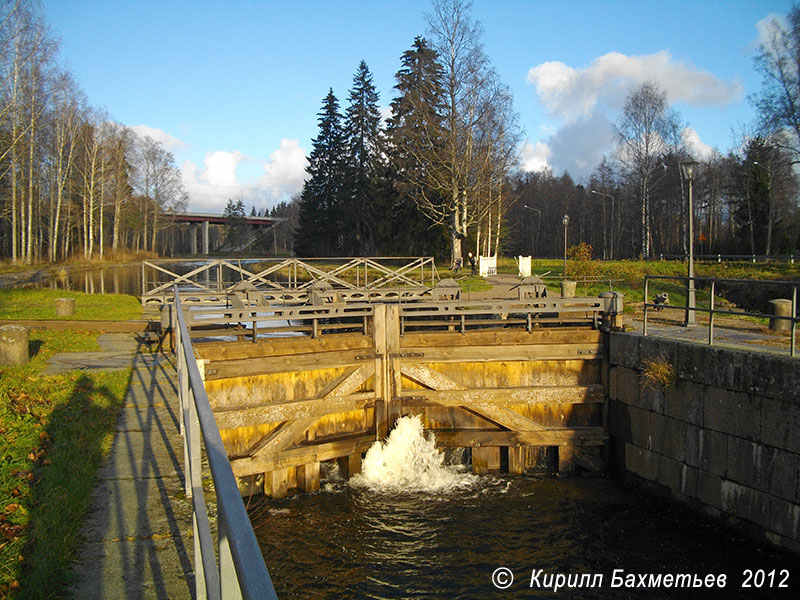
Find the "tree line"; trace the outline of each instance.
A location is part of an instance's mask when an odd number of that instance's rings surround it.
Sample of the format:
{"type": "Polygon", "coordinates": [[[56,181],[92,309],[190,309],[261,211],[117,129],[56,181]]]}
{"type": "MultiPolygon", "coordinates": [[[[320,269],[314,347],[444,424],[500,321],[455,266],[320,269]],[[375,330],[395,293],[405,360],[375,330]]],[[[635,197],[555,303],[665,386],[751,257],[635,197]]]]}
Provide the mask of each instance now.
{"type": "MultiPolygon", "coordinates": [[[[303,192],[294,201],[300,219],[294,237],[294,251],[302,255],[431,254],[455,261],[462,257],[462,245],[479,254],[561,255],[565,232],[571,245],[584,242],[593,248],[595,258],[616,259],[687,253],[687,181],[681,174],[681,164],[697,158],[682,117],[667,101],[667,93],[655,81],[644,82],[631,90],[614,125],[616,147],[600,161],[587,181],[575,182],[568,172],[521,172],[518,154],[520,134],[509,91],[499,80],[480,44],[480,26],[469,17],[469,4],[460,0],[436,0],[427,18],[430,38],[418,37],[400,59],[390,117],[381,122],[377,94],[366,62],[360,63],[343,113],[332,89],[323,101],[303,192]],[[570,216],[566,233],[563,216],[570,216]]],[[[712,254],[785,254],[797,251],[800,235],[796,165],[800,154],[800,10],[792,8],[785,24],[772,21],[769,39],[758,48],[755,65],[764,78],[763,88],[749,99],[758,110],[759,121],[740,134],[734,149],[723,155],[717,151],[700,161],[693,180],[694,252],[712,254]]]]}
{"type": "Polygon", "coordinates": [[[165,213],[185,209],[186,197],[174,158],[160,143],[111,120],[106,113],[91,106],[69,72],[58,63],[58,43],[45,24],[37,3],[31,0],[0,0],[0,254],[15,262],[54,261],[76,256],[88,259],[125,251],[167,253],[174,237],[164,234],[170,223],[165,213]]]}

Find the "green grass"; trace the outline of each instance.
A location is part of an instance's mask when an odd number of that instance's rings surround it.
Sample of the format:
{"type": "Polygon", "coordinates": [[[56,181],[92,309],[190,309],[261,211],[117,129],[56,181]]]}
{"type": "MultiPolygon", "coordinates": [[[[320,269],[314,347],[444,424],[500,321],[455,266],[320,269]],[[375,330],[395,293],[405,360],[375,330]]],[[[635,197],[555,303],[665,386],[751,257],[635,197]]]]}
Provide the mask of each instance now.
{"type": "Polygon", "coordinates": [[[73,372],[68,374],[48,376],[43,374],[47,359],[57,352],[98,350],[96,334],[72,331],[32,331],[30,341],[33,355],[28,365],[0,368],[0,598],[48,598],[63,597],[80,540],[79,529],[89,506],[90,494],[102,459],[109,451],[118,412],[123,402],[130,375],[130,369],[100,373],[73,372]]]}
{"type": "Polygon", "coordinates": [[[13,320],[17,319],[46,320],[98,320],[121,321],[142,318],[142,308],[138,299],[132,296],[117,294],[89,294],[73,291],[42,289],[0,289],[0,319],[13,320]],[[75,314],[71,317],[56,318],[55,303],[56,298],[75,298],[75,314]]]}

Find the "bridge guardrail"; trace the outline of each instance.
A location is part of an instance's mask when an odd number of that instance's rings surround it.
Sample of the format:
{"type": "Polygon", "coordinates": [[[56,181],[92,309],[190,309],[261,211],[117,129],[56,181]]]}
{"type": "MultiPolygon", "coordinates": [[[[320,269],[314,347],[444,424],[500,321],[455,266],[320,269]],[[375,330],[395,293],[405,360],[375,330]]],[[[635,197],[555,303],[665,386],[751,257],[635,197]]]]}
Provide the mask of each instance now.
{"type": "Polygon", "coordinates": [[[642,335],[648,335],[648,309],[664,309],[684,311],[688,314],[691,311],[709,314],[708,331],[708,345],[714,345],[714,315],[721,315],[742,316],[780,320],[787,320],[791,321],[790,346],[790,357],[796,357],[796,335],[797,325],[800,320],[797,315],[797,289],[800,283],[789,281],[736,279],[676,276],[648,276],[644,278],[643,328],[642,335]],[[790,316],[784,316],[766,313],[734,311],[715,308],[716,286],[720,283],[725,283],[755,285],[780,285],[791,289],[791,311],[790,316]],[[690,279],[696,283],[701,282],[710,283],[709,307],[696,306],[688,307],[688,294],[686,305],[673,305],[662,303],[648,302],[650,281],[660,280],[685,282],[687,286],[690,279]]]}
{"type": "Polygon", "coordinates": [[[173,312],[181,413],[181,431],[184,440],[185,484],[186,496],[192,498],[196,597],[215,599],[278,599],[238,489],[205,389],[196,359],[176,287],[173,312]],[[201,441],[205,448],[217,498],[217,550],[219,558],[217,562],[202,484],[201,469],[201,441]]]}

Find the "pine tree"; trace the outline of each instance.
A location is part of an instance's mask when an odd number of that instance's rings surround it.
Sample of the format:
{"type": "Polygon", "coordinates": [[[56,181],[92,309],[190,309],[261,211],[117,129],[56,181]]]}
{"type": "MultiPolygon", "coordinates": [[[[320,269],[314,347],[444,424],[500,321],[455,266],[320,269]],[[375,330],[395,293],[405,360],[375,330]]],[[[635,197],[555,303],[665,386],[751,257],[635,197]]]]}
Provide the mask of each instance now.
{"type": "Polygon", "coordinates": [[[309,176],[305,183],[301,194],[299,224],[295,237],[295,250],[299,256],[333,256],[342,251],[340,217],[342,192],[344,185],[344,169],[347,156],[338,101],[331,88],[318,115],[319,134],[312,143],[313,147],[306,170],[309,176]]]}
{"type": "Polygon", "coordinates": [[[348,150],[346,181],[343,199],[343,217],[345,250],[348,254],[367,255],[374,254],[377,247],[376,235],[379,221],[388,217],[377,194],[379,187],[377,179],[382,166],[381,151],[381,119],[378,107],[379,95],[374,86],[372,76],[366,63],[362,59],[354,77],[344,124],[348,150]]]}

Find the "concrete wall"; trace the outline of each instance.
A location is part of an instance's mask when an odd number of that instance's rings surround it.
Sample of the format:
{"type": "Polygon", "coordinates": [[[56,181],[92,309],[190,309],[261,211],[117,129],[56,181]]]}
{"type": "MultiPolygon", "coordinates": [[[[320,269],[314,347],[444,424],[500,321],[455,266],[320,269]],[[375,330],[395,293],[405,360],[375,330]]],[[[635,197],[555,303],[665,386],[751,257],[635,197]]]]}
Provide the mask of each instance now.
{"type": "Polygon", "coordinates": [[[735,525],[752,536],[800,553],[800,360],[763,353],[753,353],[614,332],[609,337],[609,431],[611,436],[612,468],[624,475],[632,474],[675,499],[735,525]],[[662,357],[675,367],[676,381],[669,386],[648,385],[642,369],[645,359],[662,357]]]}

